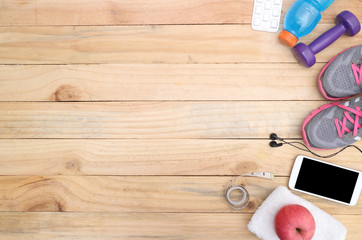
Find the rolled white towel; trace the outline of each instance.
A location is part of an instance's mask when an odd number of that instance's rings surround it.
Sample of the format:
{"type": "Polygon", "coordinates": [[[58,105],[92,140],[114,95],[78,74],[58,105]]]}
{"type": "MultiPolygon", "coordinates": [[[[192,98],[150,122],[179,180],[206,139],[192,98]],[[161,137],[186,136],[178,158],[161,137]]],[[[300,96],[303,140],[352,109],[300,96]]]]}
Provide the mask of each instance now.
{"type": "Polygon", "coordinates": [[[313,216],[316,224],[316,230],[312,240],[340,240],[345,239],[347,231],[343,224],[327,213],[315,206],[311,203],[293,194],[285,186],[280,186],[274,190],[256,211],[248,225],[248,229],[261,239],[266,240],[279,240],[274,228],[274,218],[278,211],[284,206],[290,204],[298,204],[307,208],[313,216]]]}

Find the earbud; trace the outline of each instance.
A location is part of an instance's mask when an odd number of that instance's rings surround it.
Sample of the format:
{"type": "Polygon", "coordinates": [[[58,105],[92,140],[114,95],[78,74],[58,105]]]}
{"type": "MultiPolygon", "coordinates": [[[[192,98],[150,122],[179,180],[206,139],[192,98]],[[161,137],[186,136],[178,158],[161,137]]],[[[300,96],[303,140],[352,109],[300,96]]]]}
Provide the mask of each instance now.
{"type": "Polygon", "coordinates": [[[271,133],[270,135],[270,139],[273,140],[278,140],[283,141],[283,139],[279,137],[278,137],[276,133],[271,133]]]}
{"type": "Polygon", "coordinates": [[[272,141],[269,143],[270,147],[279,147],[283,145],[283,143],[277,143],[276,141],[272,141]]]}
{"type": "Polygon", "coordinates": [[[277,135],[275,133],[271,133],[270,136],[271,141],[272,140],[276,140],[277,139],[277,135]]]}

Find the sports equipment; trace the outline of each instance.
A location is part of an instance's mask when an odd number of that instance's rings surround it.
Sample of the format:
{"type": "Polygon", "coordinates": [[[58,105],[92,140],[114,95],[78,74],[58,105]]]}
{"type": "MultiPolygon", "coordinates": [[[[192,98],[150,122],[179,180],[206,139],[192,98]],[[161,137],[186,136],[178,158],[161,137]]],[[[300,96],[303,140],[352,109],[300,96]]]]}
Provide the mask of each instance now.
{"type": "Polygon", "coordinates": [[[292,51],[295,57],[301,65],[309,68],[315,64],[316,60],[315,54],[319,53],[321,51],[337,40],[340,37],[344,34],[351,36],[355,35],[360,31],[361,27],[360,23],[356,16],[352,13],[348,11],[344,11],[337,15],[336,21],[337,25],[321,35],[316,39],[308,46],[303,43],[300,43],[293,47],[292,51]]]}
{"type": "Polygon", "coordinates": [[[324,97],[330,100],[338,100],[345,99],[357,94],[362,93],[362,45],[358,45],[347,49],[343,51],[336,56],[331,59],[324,67],[319,75],[318,80],[318,84],[320,91],[324,97]]]}
{"type": "Polygon", "coordinates": [[[302,126],[302,131],[303,139],[307,146],[317,149],[332,149],[346,146],[355,142],[362,138],[362,97],[358,97],[345,102],[336,102],[324,105],[313,111],[305,120],[302,126]]]}

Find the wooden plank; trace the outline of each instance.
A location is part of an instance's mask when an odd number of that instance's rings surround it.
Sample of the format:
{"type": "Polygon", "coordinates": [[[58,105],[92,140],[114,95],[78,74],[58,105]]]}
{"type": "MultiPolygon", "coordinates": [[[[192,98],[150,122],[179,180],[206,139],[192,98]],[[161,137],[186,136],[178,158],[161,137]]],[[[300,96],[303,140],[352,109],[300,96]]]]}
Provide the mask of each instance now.
{"type": "MultiPolygon", "coordinates": [[[[158,0],[150,2],[146,0],[134,1],[119,0],[115,1],[108,0],[102,1],[76,0],[61,2],[54,0],[26,0],[21,1],[13,0],[2,1],[0,8],[0,25],[4,26],[35,25],[119,25],[142,24],[250,24],[252,17],[253,1],[242,0],[238,1],[222,0],[213,1],[209,0],[187,0],[183,1],[171,0],[158,0]]],[[[322,15],[321,23],[334,23],[335,16],[344,9],[352,10],[362,20],[362,10],[361,5],[358,0],[351,0],[349,1],[335,1],[322,15]]],[[[294,1],[292,0],[283,0],[282,22],[285,14],[294,1]]]]}
{"type": "MultiPolygon", "coordinates": [[[[134,2],[124,1],[108,1],[96,2],[88,0],[57,2],[54,0],[38,0],[38,12],[37,16],[39,25],[111,25],[134,24],[246,24],[251,22],[253,9],[253,1],[242,0],[238,1],[222,0],[213,1],[209,0],[187,0],[183,1],[171,0],[158,0],[150,2],[145,0],[134,2]]],[[[334,23],[336,15],[343,9],[348,9],[353,10],[358,14],[362,13],[362,8],[357,0],[333,3],[329,9],[324,13],[321,22],[334,23]]],[[[288,10],[294,1],[292,0],[284,0],[283,4],[281,21],[283,21],[285,14],[288,10]]]]}
{"type": "Polygon", "coordinates": [[[266,103],[262,101],[206,101],[208,102],[199,101],[195,102],[67,102],[59,102],[55,104],[51,102],[4,102],[0,103],[0,138],[269,138],[270,132],[275,132],[286,138],[301,138],[301,124],[309,113],[324,103],[320,101],[306,101],[302,102],[286,101],[273,101],[266,103]]]}
{"type": "Polygon", "coordinates": [[[0,235],[1,239],[7,240],[30,239],[34,240],[55,239],[69,240],[96,239],[113,240],[124,239],[165,239],[169,240],[184,239],[242,239],[258,239],[252,233],[248,231],[247,225],[251,218],[251,214],[215,214],[173,213],[169,214],[159,213],[138,213],[136,214],[122,213],[21,213],[0,213],[0,235]]]}
{"type": "MultiPolygon", "coordinates": [[[[279,43],[276,35],[251,30],[250,26],[228,25],[172,25],[170,26],[109,26],[75,27],[6,27],[0,28],[0,64],[55,64],[88,63],[226,63],[243,63],[247,62],[266,63],[279,63],[283,62],[296,63],[290,49],[279,43]]],[[[352,37],[343,36],[329,47],[318,54],[317,62],[327,62],[330,58],[346,48],[362,43],[362,33],[352,37]]],[[[307,44],[333,25],[329,24],[320,24],[312,33],[302,39],[307,44]]]]}
{"type": "MultiPolygon", "coordinates": [[[[268,148],[269,140],[204,140],[200,139],[196,140],[187,139],[167,140],[148,139],[142,140],[129,139],[125,140],[87,139],[29,139],[25,140],[3,139],[0,143],[0,175],[96,175],[238,175],[255,171],[269,171],[280,176],[289,176],[295,157],[303,152],[288,146],[280,148],[268,148]]],[[[328,160],[329,162],[362,171],[359,154],[356,150],[350,149],[328,160]]],[[[323,156],[335,152],[335,149],[328,151],[315,151],[323,156]]],[[[355,144],[362,149],[362,140],[355,144]]],[[[313,156],[307,153],[305,155],[313,156]]]]}
{"type": "MultiPolygon", "coordinates": [[[[68,212],[165,212],[233,212],[234,210],[229,207],[224,198],[225,187],[232,178],[228,177],[209,177],[139,176],[36,176],[0,176],[0,211],[30,211],[53,212],[63,211],[68,212]]],[[[266,179],[254,178],[242,178],[239,183],[245,185],[251,196],[249,205],[242,212],[254,212],[276,187],[282,185],[287,186],[288,177],[277,177],[274,181],[266,179]]],[[[352,208],[347,208],[343,205],[316,197],[297,193],[302,197],[328,212],[335,214],[362,214],[362,199],[352,208]]]]}
{"type": "Polygon", "coordinates": [[[43,25],[108,25],[131,24],[188,24],[211,23],[215,24],[219,23],[250,22],[252,7],[252,3],[245,0],[239,1],[231,1],[219,0],[215,1],[205,0],[187,0],[183,1],[171,0],[158,0],[150,2],[145,0],[137,1],[127,1],[123,0],[113,1],[92,1],[86,0],[62,2],[57,2],[50,0],[38,0],[38,24],[43,25]]]}
{"type": "Polygon", "coordinates": [[[36,25],[37,12],[36,14],[37,9],[36,0],[0,0],[0,26],[8,26],[31,25],[36,25]]]}
{"type": "MultiPolygon", "coordinates": [[[[221,213],[217,214],[173,213],[138,213],[134,214],[126,213],[0,213],[0,235],[2,239],[7,240],[29,239],[36,240],[50,239],[67,240],[98,239],[110,240],[125,239],[223,239],[227,240],[242,239],[259,239],[248,230],[247,225],[253,215],[249,214],[241,214],[221,213]]],[[[348,230],[347,239],[354,240],[360,240],[360,225],[362,221],[362,215],[334,215],[348,230]]]]}
{"type": "Polygon", "coordinates": [[[316,80],[323,64],[317,64],[314,68],[304,69],[296,64],[245,64],[116,64],[94,65],[0,65],[0,101],[81,101],[158,100],[320,100],[324,99],[316,86],[316,80]]]}

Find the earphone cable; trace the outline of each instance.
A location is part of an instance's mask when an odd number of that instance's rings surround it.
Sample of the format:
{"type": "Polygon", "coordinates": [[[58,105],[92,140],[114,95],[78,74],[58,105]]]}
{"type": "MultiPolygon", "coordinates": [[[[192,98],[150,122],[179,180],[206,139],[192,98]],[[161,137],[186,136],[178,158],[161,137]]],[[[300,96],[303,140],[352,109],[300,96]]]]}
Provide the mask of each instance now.
{"type": "Polygon", "coordinates": [[[315,153],[307,147],[304,143],[298,142],[288,142],[283,139],[278,139],[282,141],[282,142],[294,147],[300,150],[311,153],[312,154],[315,156],[322,158],[329,158],[334,156],[338,154],[346,149],[350,147],[354,147],[356,149],[361,153],[362,153],[362,150],[358,147],[354,145],[348,145],[342,148],[338,151],[329,155],[325,155],[325,156],[315,153]],[[304,148],[299,147],[294,144],[299,144],[303,146],[304,148]]]}

